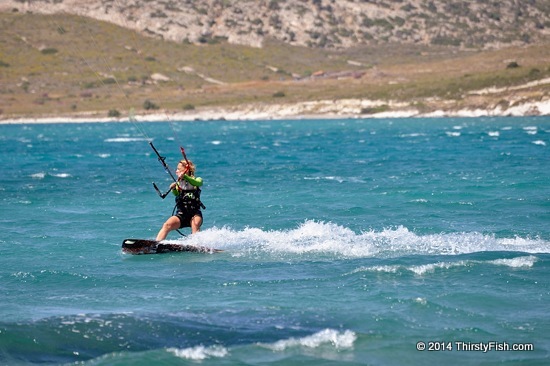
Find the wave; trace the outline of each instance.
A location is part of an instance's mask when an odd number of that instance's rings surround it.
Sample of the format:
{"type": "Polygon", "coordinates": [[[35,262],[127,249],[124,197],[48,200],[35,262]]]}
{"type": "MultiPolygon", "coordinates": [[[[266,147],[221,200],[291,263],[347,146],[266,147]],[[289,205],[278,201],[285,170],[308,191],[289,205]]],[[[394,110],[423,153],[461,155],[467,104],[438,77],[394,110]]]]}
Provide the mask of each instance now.
{"type": "Polygon", "coordinates": [[[273,343],[265,344],[260,343],[259,345],[270,349],[274,351],[283,351],[290,348],[300,347],[313,348],[317,348],[326,344],[331,345],[338,350],[343,349],[349,349],[353,347],[353,345],[357,338],[355,332],[348,330],[342,332],[332,329],[325,329],[311,335],[299,338],[291,338],[277,341],[273,343]]]}
{"type": "Polygon", "coordinates": [[[464,267],[469,268],[478,265],[488,264],[498,266],[505,266],[513,268],[531,268],[537,262],[538,258],[534,256],[520,256],[522,257],[510,258],[506,258],[486,261],[476,260],[462,260],[455,262],[439,262],[420,265],[413,265],[409,266],[403,265],[391,265],[369,266],[364,266],[356,269],[348,274],[351,274],[363,272],[372,272],[395,273],[409,271],[420,276],[428,273],[432,273],[440,269],[449,269],[459,267],[464,267]]]}
{"type": "MultiPolygon", "coordinates": [[[[246,311],[239,316],[239,327],[230,321],[223,323],[225,313],[215,314],[192,314],[187,312],[154,314],[138,314],[129,312],[125,313],[97,314],[93,313],[50,317],[35,321],[27,321],[14,323],[0,322],[0,344],[4,345],[4,354],[0,355],[2,360],[19,360],[20,364],[52,363],[61,364],[73,363],[98,365],[131,364],[173,364],[183,361],[217,364],[221,361],[237,361],[252,354],[270,357],[275,353],[282,355],[288,352],[292,354],[304,352],[320,360],[353,349],[358,336],[354,331],[323,328],[297,329],[292,321],[293,326],[274,328],[268,324],[257,327],[259,319],[249,318],[246,311]]],[[[261,319],[265,321],[265,312],[261,319]]]]}
{"type": "MultiPolygon", "coordinates": [[[[313,349],[327,346],[337,350],[352,349],[357,336],[354,332],[350,330],[340,331],[328,328],[306,336],[300,337],[291,337],[286,339],[282,339],[271,343],[265,343],[259,342],[256,345],[262,348],[266,348],[274,352],[282,352],[289,349],[300,348],[304,348],[313,349]]],[[[211,358],[222,358],[230,355],[230,349],[220,345],[208,346],[199,345],[198,346],[181,349],[175,348],[169,348],[166,350],[179,358],[191,360],[200,361],[211,358]]]]}
{"type": "Polygon", "coordinates": [[[265,255],[327,255],[345,258],[377,257],[388,258],[409,255],[459,255],[479,252],[496,251],[534,253],[548,253],[550,242],[544,239],[527,237],[499,238],[492,234],[485,234],[474,232],[443,233],[422,235],[417,234],[402,226],[395,228],[357,233],[348,228],[333,223],[306,221],[295,229],[266,231],[258,228],[246,228],[242,230],[234,230],[227,227],[207,229],[190,237],[171,241],[169,242],[202,245],[227,250],[233,257],[245,257],[265,255]]]}

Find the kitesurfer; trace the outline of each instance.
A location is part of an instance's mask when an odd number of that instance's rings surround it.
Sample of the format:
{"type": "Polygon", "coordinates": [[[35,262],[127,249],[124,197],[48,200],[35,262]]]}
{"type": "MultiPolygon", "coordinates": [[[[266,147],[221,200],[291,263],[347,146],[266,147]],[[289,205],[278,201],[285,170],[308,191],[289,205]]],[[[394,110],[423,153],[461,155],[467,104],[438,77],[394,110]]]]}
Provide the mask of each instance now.
{"type": "Polygon", "coordinates": [[[164,240],[171,231],[186,227],[190,227],[193,234],[200,231],[203,222],[203,218],[201,210],[204,206],[200,200],[201,187],[203,184],[202,178],[195,176],[195,166],[192,161],[186,159],[180,161],[176,169],[177,181],[170,185],[170,189],[175,196],[176,204],[175,215],[167,219],[158,233],[156,239],[158,241],[164,240]]]}

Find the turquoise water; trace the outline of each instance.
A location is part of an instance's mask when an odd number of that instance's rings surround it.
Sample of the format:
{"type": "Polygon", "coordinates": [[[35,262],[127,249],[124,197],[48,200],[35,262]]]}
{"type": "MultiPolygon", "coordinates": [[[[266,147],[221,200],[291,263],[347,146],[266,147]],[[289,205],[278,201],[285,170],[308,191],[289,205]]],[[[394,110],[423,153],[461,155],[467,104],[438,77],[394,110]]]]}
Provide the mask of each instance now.
{"type": "Polygon", "coordinates": [[[550,362],[550,138],[549,117],[525,118],[344,120],[211,122],[35,124],[0,125],[1,174],[0,179],[0,364],[176,365],[422,365],[449,362],[471,365],[515,364],[544,365],[550,362]],[[150,138],[174,170],[183,144],[205,182],[202,198],[205,204],[203,232],[191,237],[169,236],[169,241],[205,245],[226,250],[220,254],[173,254],[133,256],[120,253],[123,238],[153,238],[173,208],[173,198],[161,200],[152,187],[153,180],[164,190],[171,183],[148,144],[150,138]]]}

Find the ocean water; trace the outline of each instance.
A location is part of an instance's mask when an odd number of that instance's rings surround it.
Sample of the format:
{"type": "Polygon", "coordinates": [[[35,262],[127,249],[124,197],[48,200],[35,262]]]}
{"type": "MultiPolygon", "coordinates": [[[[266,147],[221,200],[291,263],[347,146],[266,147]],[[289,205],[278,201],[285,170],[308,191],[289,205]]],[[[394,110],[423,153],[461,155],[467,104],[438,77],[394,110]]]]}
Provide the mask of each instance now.
{"type": "Polygon", "coordinates": [[[198,365],[420,365],[445,363],[471,365],[548,365],[550,361],[550,122],[548,117],[516,118],[250,121],[146,122],[0,125],[0,232],[0,364],[5,365],[198,365]],[[150,182],[165,190],[171,182],[147,142],[151,140],[173,170],[181,157],[178,146],[183,146],[205,183],[202,196],[205,204],[203,231],[194,236],[171,233],[168,241],[204,245],[225,250],[218,254],[185,253],[135,256],[120,253],[123,238],[152,238],[172,211],[174,198],[160,199],[150,182]]]}

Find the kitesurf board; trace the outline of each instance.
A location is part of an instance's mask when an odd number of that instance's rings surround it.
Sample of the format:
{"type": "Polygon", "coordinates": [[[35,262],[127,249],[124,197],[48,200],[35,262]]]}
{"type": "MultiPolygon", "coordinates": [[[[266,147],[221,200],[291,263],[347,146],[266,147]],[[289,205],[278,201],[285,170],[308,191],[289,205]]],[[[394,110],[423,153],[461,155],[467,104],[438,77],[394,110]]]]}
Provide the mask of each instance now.
{"type": "Polygon", "coordinates": [[[184,252],[207,253],[214,253],[223,252],[223,250],[208,248],[209,247],[169,243],[165,243],[154,240],[142,239],[125,239],[122,244],[122,250],[124,253],[135,254],[154,254],[174,252],[184,252]]]}

